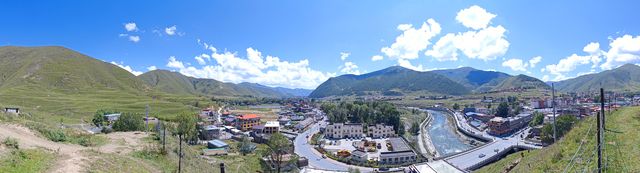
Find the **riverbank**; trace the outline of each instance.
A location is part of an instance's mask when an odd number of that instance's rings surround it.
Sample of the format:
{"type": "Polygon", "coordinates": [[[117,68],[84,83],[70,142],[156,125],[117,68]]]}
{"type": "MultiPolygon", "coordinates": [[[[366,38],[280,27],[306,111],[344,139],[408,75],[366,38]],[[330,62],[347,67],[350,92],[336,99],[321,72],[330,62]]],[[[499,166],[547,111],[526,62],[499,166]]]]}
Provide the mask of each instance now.
{"type": "Polygon", "coordinates": [[[419,145],[422,151],[421,151],[426,158],[431,159],[438,157],[438,154],[428,134],[428,132],[426,128],[427,126],[433,119],[432,115],[428,112],[426,112],[427,116],[427,118],[420,124],[419,141],[419,145]]]}

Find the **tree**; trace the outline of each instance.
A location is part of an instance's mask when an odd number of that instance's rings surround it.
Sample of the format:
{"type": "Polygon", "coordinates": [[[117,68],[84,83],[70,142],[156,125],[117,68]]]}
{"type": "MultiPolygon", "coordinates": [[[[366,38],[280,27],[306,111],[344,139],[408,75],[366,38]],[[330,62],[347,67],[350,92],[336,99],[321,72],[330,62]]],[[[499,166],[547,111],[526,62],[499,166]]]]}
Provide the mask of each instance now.
{"type": "Polygon", "coordinates": [[[142,115],[138,114],[130,113],[122,113],[119,118],[115,122],[113,125],[113,129],[116,131],[137,131],[144,130],[144,123],[142,115]]]}
{"type": "Polygon", "coordinates": [[[243,156],[247,154],[252,152],[253,150],[253,146],[251,142],[247,136],[243,136],[241,141],[238,144],[237,142],[237,147],[239,151],[243,156]]]}
{"type": "Polygon", "coordinates": [[[413,122],[411,128],[410,127],[410,132],[414,135],[418,135],[418,134],[420,130],[420,126],[418,122],[413,122]]]}
{"type": "MultiPolygon", "coordinates": [[[[556,123],[556,127],[557,135],[558,138],[563,136],[570,130],[577,120],[576,116],[570,115],[562,115],[557,117],[556,123]]],[[[543,127],[541,135],[541,139],[546,142],[550,142],[553,141],[553,124],[545,124],[543,127]]]]}
{"type": "Polygon", "coordinates": [[[177,126],[175,130],[175,134],[178,135],[179,139],[179,155],[178,172],[181,172],[181,163],[183,155],[184,155],[182,149],[182,144],[183,140],[187,139],[191,139],[192,137],[196,135],[196,118],[190,113],[183,113],[178,116],[176,120],[177,124],[177,126]]]}
{"type": "Polygon", "coordinates": [[[92,121],[93,124],[98,127],[102,127],[104,125],[105,119],[104,115],[97,113],[95,113],[93,118],[92,121]]]}
{"type": "Polygon", "coordinates": [[[496,116],[503,117],[505,118],[509,116],[509,105],[505,102],[501,102],[498,107],[497,110],[496,116]]]}
{"type": "Polygon", "coordinates": [[[458,103],[454,103],[452,107],[454,110],[459,110],[460,109],[460,105],[458,103]]]}
{"type": "Polygon", "coordinates": [[[284,156],[290,152],[291,148],[291,141],[288,139],[283,135],[279,133],[274,133],[270,138],[267,143],[267,148],[265,152],[266,157],[268,157],[270,161],[271,161],[273,166],[275,166],[278,173],[282,172],[281,171],[281,168],[287,164],[288,162],[283,163],[284,157],[284,156]]]}
{"type": "Polygon", "coordinates": [[[536,112],[533,113],[533,118],[531,122],[530,121],[529,126],[534,127],[532,126],[536,126],[542,124],[544,119],[544,115],[541,113],[536,111],[536,112]]]}

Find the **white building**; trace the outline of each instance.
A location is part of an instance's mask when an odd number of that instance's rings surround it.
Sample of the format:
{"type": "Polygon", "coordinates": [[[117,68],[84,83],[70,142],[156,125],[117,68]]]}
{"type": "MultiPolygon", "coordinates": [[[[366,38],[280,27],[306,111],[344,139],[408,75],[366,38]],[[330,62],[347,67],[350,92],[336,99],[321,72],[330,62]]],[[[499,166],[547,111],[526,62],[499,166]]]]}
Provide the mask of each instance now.
{"type": "Polygon", "coordinates": [[[391,137],[395,136],[395,132],[392,126],[380,124],[374,124],[376,125],[372,125],[368,126],[367,133],[369,137],[376,138],[384,138],[391,137]]]}
{"type": "Polygon", "coordinates": [[[364,137],[364,133],[362,124],[356,123],[358,124],[342,123],[333,123],[335,124],[331,124],[327,125],[325,132],[325,135],[330,138],[338,139],[347,138],[360,138],[364,137]]]}
{"type": "Polygon", "coordinates": [[[278,121],[268,121],[264,126],[264,128],[263,133],[267,134],[271,134],[278,133],[280,128],[280,125],[278,121]]]}

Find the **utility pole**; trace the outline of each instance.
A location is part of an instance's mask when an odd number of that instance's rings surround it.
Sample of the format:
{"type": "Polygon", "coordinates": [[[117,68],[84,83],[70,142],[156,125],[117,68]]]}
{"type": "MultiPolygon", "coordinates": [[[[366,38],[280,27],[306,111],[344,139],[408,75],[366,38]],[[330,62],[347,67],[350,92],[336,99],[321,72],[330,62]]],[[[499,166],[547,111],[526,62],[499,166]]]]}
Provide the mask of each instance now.
{"type": "Polygon", "coordinates": [[[605,101],[604,96],[604,91],[602,87],[600,90],[600,99],[601,109],[599,115],[598,113],[597,122],[597,126],[598,124],[597,131],[597,138],[598,166],[598,171],[596,172],[601,173],[602,171],[602,143],[601,138],[603,133],[602,129],[603,125],[603,122],[601,122],[601,116],[603,117],[602,120],[604,120],[604,115],[605,111],[604,110],[605,106],[604,101],[605,101]]]}
{"type": "Polygon", "coordinates": [[[149,118],[149,106],[147,103],[145,111],[146,117],[145,121],[146,125],[145,133],[146,132],[148,132],[149,126],[149,122],[148,124],[149,118]]]}
{"type": "Polygon", "coordinates": [[[556,131],[556,121],[557,117],[556,113],[556,109],[555,92],[554,83],[552,83],[552,99],[553,123],[553,134],[554,144],[557,140],[556,131]]]}

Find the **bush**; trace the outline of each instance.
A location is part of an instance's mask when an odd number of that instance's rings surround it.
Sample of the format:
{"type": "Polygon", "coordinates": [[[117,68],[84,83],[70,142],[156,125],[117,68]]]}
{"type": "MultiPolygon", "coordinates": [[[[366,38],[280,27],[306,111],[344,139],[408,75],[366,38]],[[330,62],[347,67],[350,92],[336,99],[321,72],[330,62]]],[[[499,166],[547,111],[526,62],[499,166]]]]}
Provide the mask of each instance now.
{"type": "Polygon", "coordinates": [[[115,122],[113,126],[113,130],[118,131],[137,131],[144,130],[144,123],[142,115],[138,114],[128,113],[122,113],[120,117],[115,122]]]}
{"type": "Polygon", "coordinates": [[[39,131],[47,138],[52,141],[57,142],[62,142],[67,141],[67,137],[63,130],[59,129],[49,130],[42,128],[41,127],[39,131]]]}
{"type": "Polygon", "coordinates": [[[19,149],[19,144],[17,140],[14,138],[8,137],[4,139],[3,144],[8,147],[11,148],[15,149],[19,149]]]}

